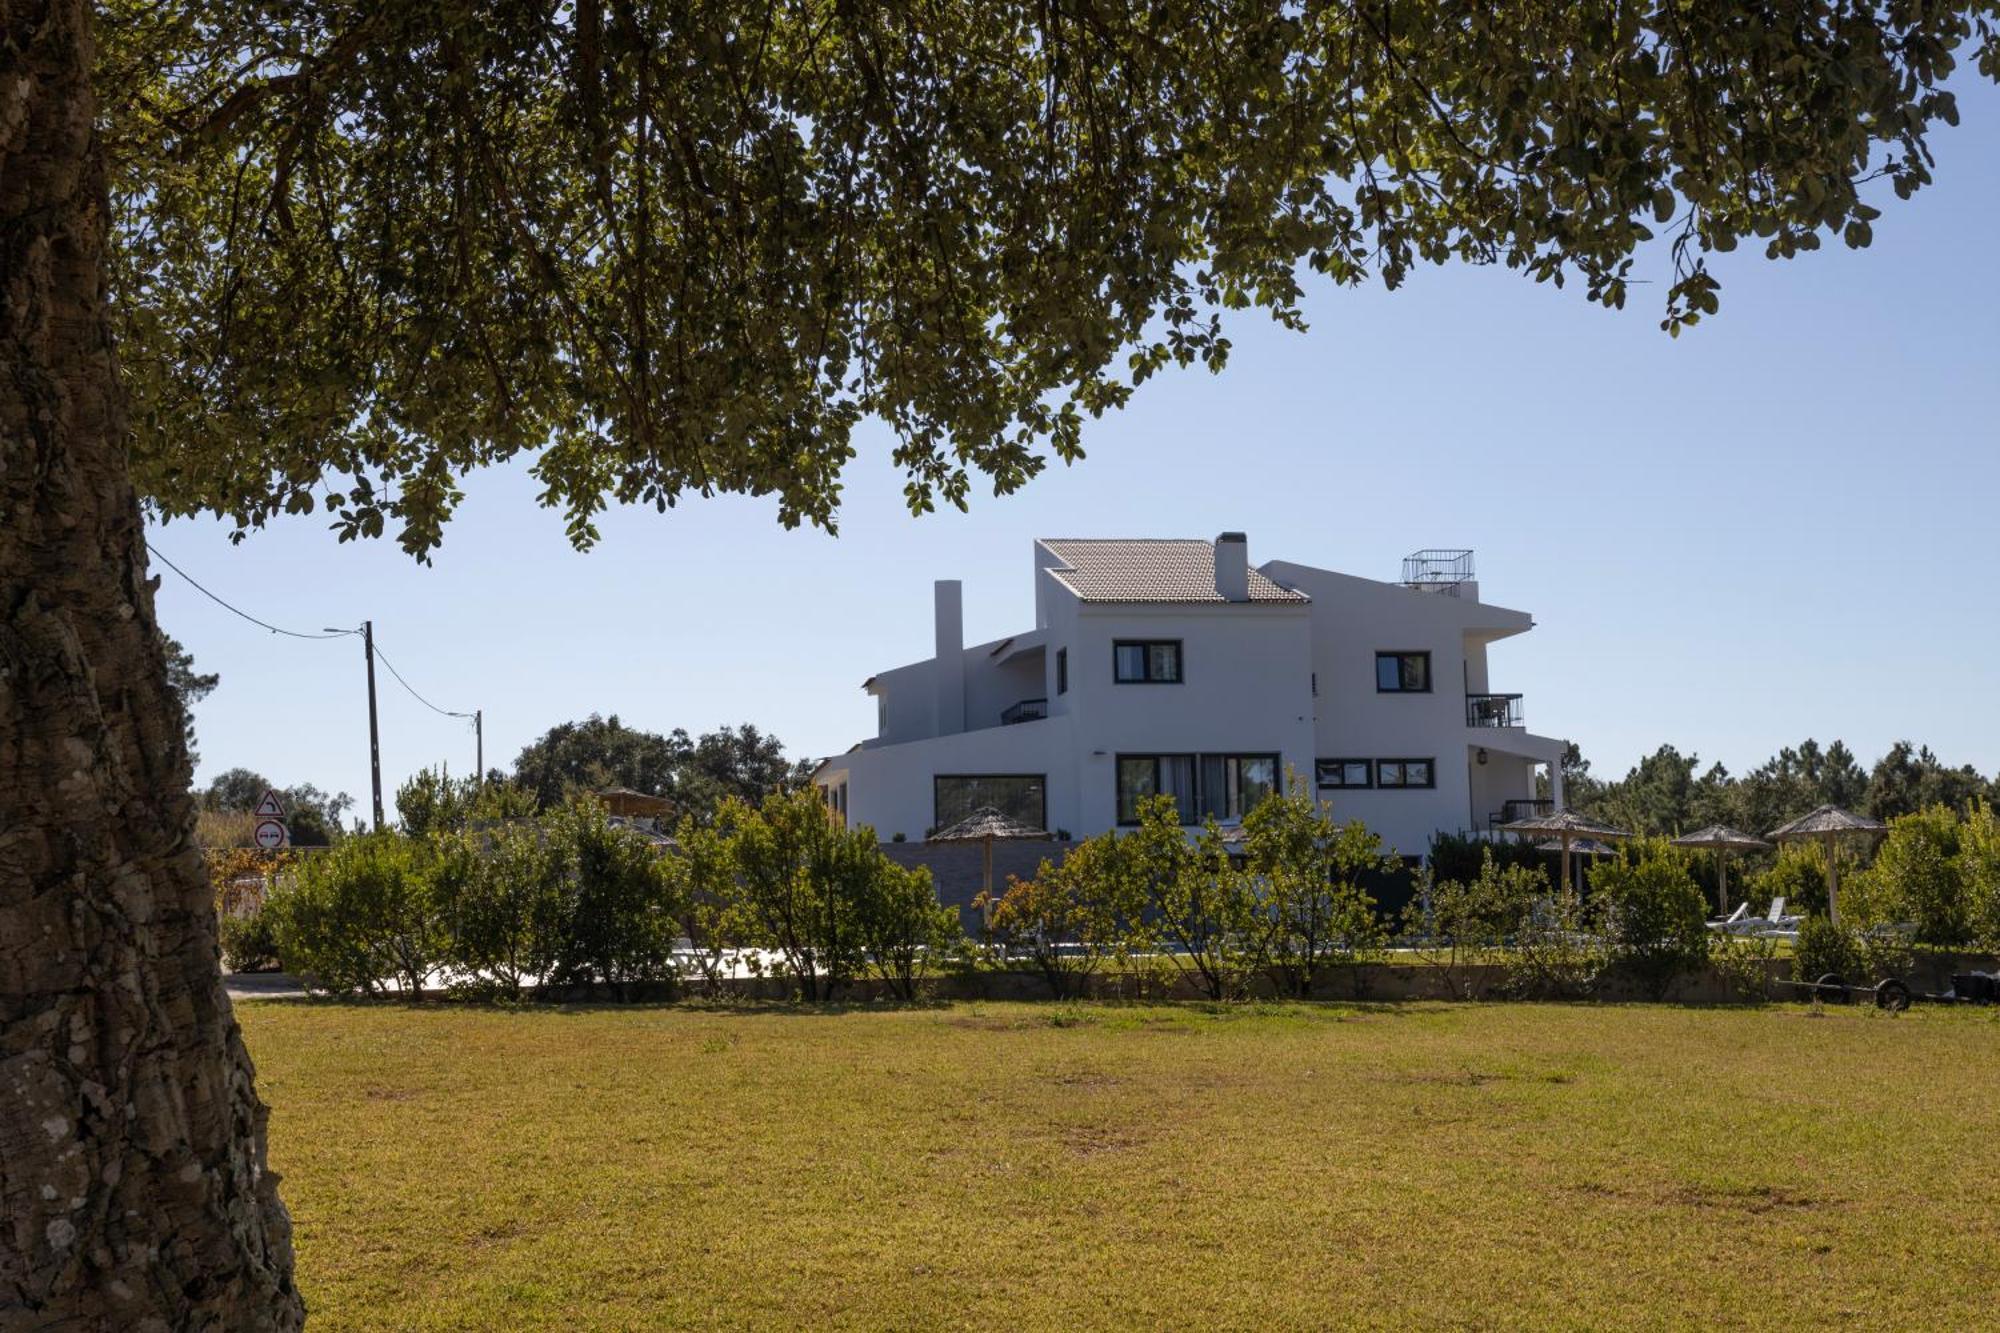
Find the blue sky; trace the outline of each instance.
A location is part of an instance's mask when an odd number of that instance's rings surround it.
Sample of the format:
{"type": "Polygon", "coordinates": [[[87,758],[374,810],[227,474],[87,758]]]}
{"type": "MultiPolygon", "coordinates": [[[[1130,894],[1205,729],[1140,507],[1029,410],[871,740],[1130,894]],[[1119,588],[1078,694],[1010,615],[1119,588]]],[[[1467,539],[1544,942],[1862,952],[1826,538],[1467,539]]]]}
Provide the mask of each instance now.
{"type": "MultiPolygon", "coordinates": [[[[1904,736],[1991,774],[2000,768],[2000,379],[2000,90],[1959,79],[1964,125],[1935,135],[1938,182],[1907,204],[1889,200],[1871,246],[1766,263],[1751,245],[1722,258],[1723,313],[1674,342],[1657,329],[1664,284],[1638,287],[1622,313],[1497,269],[1423,269],[1399,292],[1313,287],[1304,336],[1239,317],[1228,370],[1167,373],[1085,434],[1088,459],[962,514],[908,516],[883,430],[869,428],[847,473],[840,537],[779,528],[771,503],[734,498],[607,514],[597,549],[576,555],[520,468],[477,475],[432,567],[417,566],[388,542],[336,544],[321,518],[285,520],[233,547],[221,522],[181,520],[153,531],[156,547],[219,594],[281,625],[311,630],[373,619],[383,649],[415,687],[447,709],[485,709],[487,763],[503,765],[551,724],[601,711],[658,731],[754,721],[803,755],[832,753],[873,731],[864,677],[929,653],[931,579],[963,578],[969,642],[1031,624],[1030,543],[1035,536],[1200,536],[1245,529],[1254,563],[1278,557],[1391,579],[1403,554],[1430,545],[1474,547],[1486,599],[1533,612],[1538,629],[1494,648],[1492,688],[1523,693],[1531,730],[1577,740],[1600,774],[1616,775],[1665,740],[1740,771],[1803,737],[1845,738],[1867,762],[1904,736]]],[[[159,618],[222,683],[197,712],[202,780],[231,765],[368,799],[366,720],[360,643],[277,638],[238,620],[162,569],[159,618]]],[[[385,786],[438,761],[470,771],[470,727],[428,712],[385,675],[380,679],[385,786]]]]}

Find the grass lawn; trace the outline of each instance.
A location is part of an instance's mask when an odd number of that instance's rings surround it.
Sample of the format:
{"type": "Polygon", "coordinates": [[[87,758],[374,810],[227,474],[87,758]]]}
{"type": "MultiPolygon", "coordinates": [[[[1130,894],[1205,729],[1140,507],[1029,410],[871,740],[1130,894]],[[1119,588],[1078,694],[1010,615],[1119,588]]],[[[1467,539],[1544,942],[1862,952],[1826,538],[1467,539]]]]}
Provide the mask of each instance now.
{"type": "Polygon", "coordinates": [[[1991,1011],[1746,1010],[1510,1005],[1200,1009],[979,1004],[883,1011],[664,1008],[511,1011],[261,1001],[237,1005],[271,1115],[271,1156],[294,1216],[300,1276],[315,1329],[614,1329],[716,1326],[1079,1328],[1216,1327],[1985,1326],[2000,1298],[2000,1016],[1991,1011]]]}

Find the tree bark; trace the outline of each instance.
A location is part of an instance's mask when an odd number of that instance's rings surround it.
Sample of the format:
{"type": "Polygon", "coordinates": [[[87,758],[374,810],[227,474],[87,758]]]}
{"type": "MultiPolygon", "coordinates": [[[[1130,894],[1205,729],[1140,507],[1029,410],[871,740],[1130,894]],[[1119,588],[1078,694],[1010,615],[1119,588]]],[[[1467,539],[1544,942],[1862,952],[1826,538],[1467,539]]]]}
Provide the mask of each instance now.
{"type": "Polygon", "coordinates": [[[0,1329],[297,1329],[304,1317],[292,1275],[290,1225],[265,1162],[265,1114],[220,976],[212,896],[194,840],[189,765],[155,620],[105,302],[106,187],[93,131],[92,42],[87,0],[0,0],[0,1329]]]}

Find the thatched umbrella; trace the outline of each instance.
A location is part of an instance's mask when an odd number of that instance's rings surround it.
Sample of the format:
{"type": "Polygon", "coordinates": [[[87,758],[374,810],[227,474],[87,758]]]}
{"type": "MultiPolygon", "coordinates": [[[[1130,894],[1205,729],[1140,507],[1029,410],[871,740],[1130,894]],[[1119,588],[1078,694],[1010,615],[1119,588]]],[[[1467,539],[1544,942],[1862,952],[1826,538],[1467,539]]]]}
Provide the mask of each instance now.
{"type": "Polygon", "coordinates": [[[990,900],[993,884],[993,845],[995,841],[1048,840],[1052,837],[1048,831],[1013,819],[994,807],[980,807],[966,818],[930,835],[926,841],[933,843],[977,841],[983,843],[983,887],[990,900]]]}
{"type": "Polygon", "coordinates": [[[1772,832],[1771,839],[1780,842],[1817,838],[1824,844],[1827,868],[1829,920],[1837,924],[1837,893],[1838,887],[1837,840],[1844,834],[1855,833],[1878,834],[1886,830],[1886,824],[1829,804],[1820,807],[1772,832]]]}
{"type": "Polygon", "coordinates": [[[1770,845],[1766,841],[1727,826],[1717,824],[1704,827],[1694,832],[1671,839],[1673,845],[1714,850],[1717,854],[1719,913],[1726,916],[1728,912],[1726,879],[1728,858],[1731,852],[1764,849],[1770,845]]]}
{"type": "Polygon", "coordinates": [[[1501,831],[1550,837],[1557,841],[1561,850],[1561,874],[1565,889],[1572,885],[1571,851],[1580,840],[1604,840],[1629,838],[1633,834],[1584,817],[1572,811],[1564,810],[1545,815],[1538,815],[1500,825],[1501,831]]]}

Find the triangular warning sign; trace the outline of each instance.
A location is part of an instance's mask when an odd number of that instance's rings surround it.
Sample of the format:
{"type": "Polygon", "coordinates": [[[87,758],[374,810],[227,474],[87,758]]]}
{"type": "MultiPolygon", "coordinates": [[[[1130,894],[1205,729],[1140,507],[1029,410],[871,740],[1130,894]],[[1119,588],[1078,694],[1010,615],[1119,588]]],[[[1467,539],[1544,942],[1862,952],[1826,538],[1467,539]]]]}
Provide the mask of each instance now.
{"type": "Polygon", "coordinates": [[[286,816],[286,808],[277,791],[267,789],[260,799],[253,812],[256,817],[283,820],[286,816]]]}

